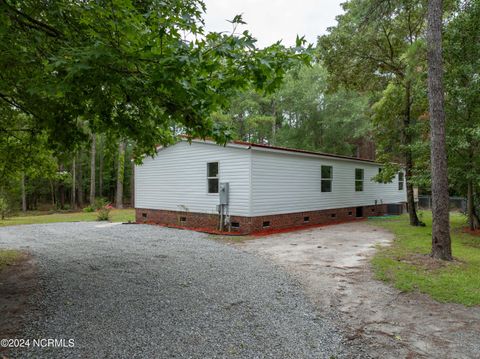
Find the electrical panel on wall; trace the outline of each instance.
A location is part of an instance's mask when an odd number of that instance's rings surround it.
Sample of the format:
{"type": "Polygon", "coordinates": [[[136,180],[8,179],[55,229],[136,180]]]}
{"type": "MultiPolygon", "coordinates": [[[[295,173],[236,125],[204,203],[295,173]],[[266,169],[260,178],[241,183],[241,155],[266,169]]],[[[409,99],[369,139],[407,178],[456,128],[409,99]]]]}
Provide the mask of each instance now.
{"type": "Polygon", "coordinates": [[[225,205],[229,203],[229,183],[228,183],[223,182],[219,184],[219,200],[221,205],[225,205]]]}

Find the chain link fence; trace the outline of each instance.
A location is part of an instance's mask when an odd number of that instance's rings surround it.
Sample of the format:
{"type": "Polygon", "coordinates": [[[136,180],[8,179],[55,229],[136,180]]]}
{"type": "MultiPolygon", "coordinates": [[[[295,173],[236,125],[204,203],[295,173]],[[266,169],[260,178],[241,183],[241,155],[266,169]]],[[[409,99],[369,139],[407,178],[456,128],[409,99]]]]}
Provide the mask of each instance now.
{"type": "MultiPolygon", "coordinates": [[[[466,212],[467,205],[467,201],[466,198],[462,197],[450,197],[450,210],[456,210],[460,211],[464,213],[466,212]]],[[[430,195],[421,195],[419,196],[418,197],[418,207],[421,209],[425,209],[430,210],[432,206],[432,200],[430,195]]]]}

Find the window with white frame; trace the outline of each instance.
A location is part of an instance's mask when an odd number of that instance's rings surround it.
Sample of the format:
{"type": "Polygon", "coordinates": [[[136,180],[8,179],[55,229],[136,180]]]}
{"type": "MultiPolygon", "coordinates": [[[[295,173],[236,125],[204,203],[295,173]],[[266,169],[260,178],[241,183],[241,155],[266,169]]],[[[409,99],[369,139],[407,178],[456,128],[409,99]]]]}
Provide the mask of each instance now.
{"type": "Polygon", "coordinates": [[[403,172],[399,172],[398,175],[398,190],[403,190],[404,186],[404,174],[403,172]]]}
{"type": "Polygon", "coordinates": [[[219,181],[219,163],[217,162],[211,162],[207,163],[207,181],[208,193],[218,193],[219,181]]]}
{"type": "Polygon", "coordinates": [[[333,171],[333,167],[331,166],[326,166],[322,165],[321,168],[321,192],[332,192],[333,171]]]}
{"type": "Polygon", "coordinates": [[[360,192],[358,191],[363,191],[364,179],[364,169],[360,169],[356,168],[355,171],[355,191],[360,192]]]}

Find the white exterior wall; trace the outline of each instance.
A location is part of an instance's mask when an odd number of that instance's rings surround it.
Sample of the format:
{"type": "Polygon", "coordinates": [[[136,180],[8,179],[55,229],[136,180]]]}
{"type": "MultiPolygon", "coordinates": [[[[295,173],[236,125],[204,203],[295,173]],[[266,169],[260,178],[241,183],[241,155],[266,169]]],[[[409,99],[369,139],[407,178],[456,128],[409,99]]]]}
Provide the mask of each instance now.
{"type": "Polygon", "coordinates": [[[398,175],[391,183],[381,184],[369,180],[378,173],[379,166],[373,163],[327,158],[290,153],[271,152],[255,149],[252,152],[252,197],[251,202],[252,216],[300,212],[304,211],[373,205],[376,199],[379,203],[397,203],[406,201],[405,182],[403,190],[398,191],[398,175]],[[333,167],[333,173],[332,192],[321,192],[321,165],[328,165],[333,167]],[[364,168],[364,183],[362,192],[355,192],[355,168],[364,168]]]}
{"type": "Polygon", "coordinates": [[[366,162],[321,157],[314,155],[297,154],[290,152],[278,152],[256,148],[250,149],[245,146],[220,146],[210,143],[182,141],[174,145],[160,150],[155,158],[145,157],[143,164],[135,167],[135,207],[139,208],[206,213],[217,213],[216,206],[219,202],[218,194],[207,194],[207,163],[219,161],[219,181],[230,183],[230,215],[256,216],[371,205],[383,203],[406,202],[406,188],[398,191],[398,176],[389,184],[382,184],[370,181],[378,172],[379,165],[366,162]],[[321,192],[321,165],[333,166],[332,192],[321,192]],[[364,187],[362,192],[355,192],[355,167],[364,169],[364,187]]]}
{"type": "Polygon", "coordinates": [[[215,144],[194,142],[190,145],[185,140],[174,145],[160,150],[155,158],[148,157],[144,159],[143,164],[135,168],[135,208],[158,209],[207,213],[217,213],[216,206],[219,202],[218,194],[207,194],[207,162],[219,162],[219,182],[230,182],[230,215],[249,216],[250,174],[250,154],[246,148],[224,147],[215,144]]]}

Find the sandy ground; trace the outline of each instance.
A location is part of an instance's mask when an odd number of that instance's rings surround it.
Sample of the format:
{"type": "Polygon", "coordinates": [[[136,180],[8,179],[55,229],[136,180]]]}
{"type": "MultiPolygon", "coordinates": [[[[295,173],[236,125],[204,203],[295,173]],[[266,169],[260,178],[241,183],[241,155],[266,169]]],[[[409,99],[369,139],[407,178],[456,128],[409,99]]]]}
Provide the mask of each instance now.
{"type": "Polygon", "coordinates": [[[438,303],[424,295],[417,293],[402,293],[388,285],[374,279],[367,258],[374,253],[376,245],[388,245],[393,239],[393,235],[385,230],[373,227],[365,222],[355,222],[263,237],[234,244],[241,249],[268,259],[284,267],[301,281],[309,295],[317,305],[321,314],[328,316],[332,309],[341,313],[344,327],[348,331],[351,345],[363,347],[373,358],[480,358],[480,307],[467,308],[461,305],[438,303]]]}
{"type": "MultiPolygon", "coordinates": [[[[15,264],[8,266],[0,272],[0,339],[13,338],[18,337],[19,329],[24,323],[24,319],[26,311],[31,309],[28,304],[29,297],[38,290],[37,275],[34,260],[28,254],[23,254],[19,260],[15,264]]],[[[0,347],[0,358],[5,351],[5,348],[0,347]]]]}

